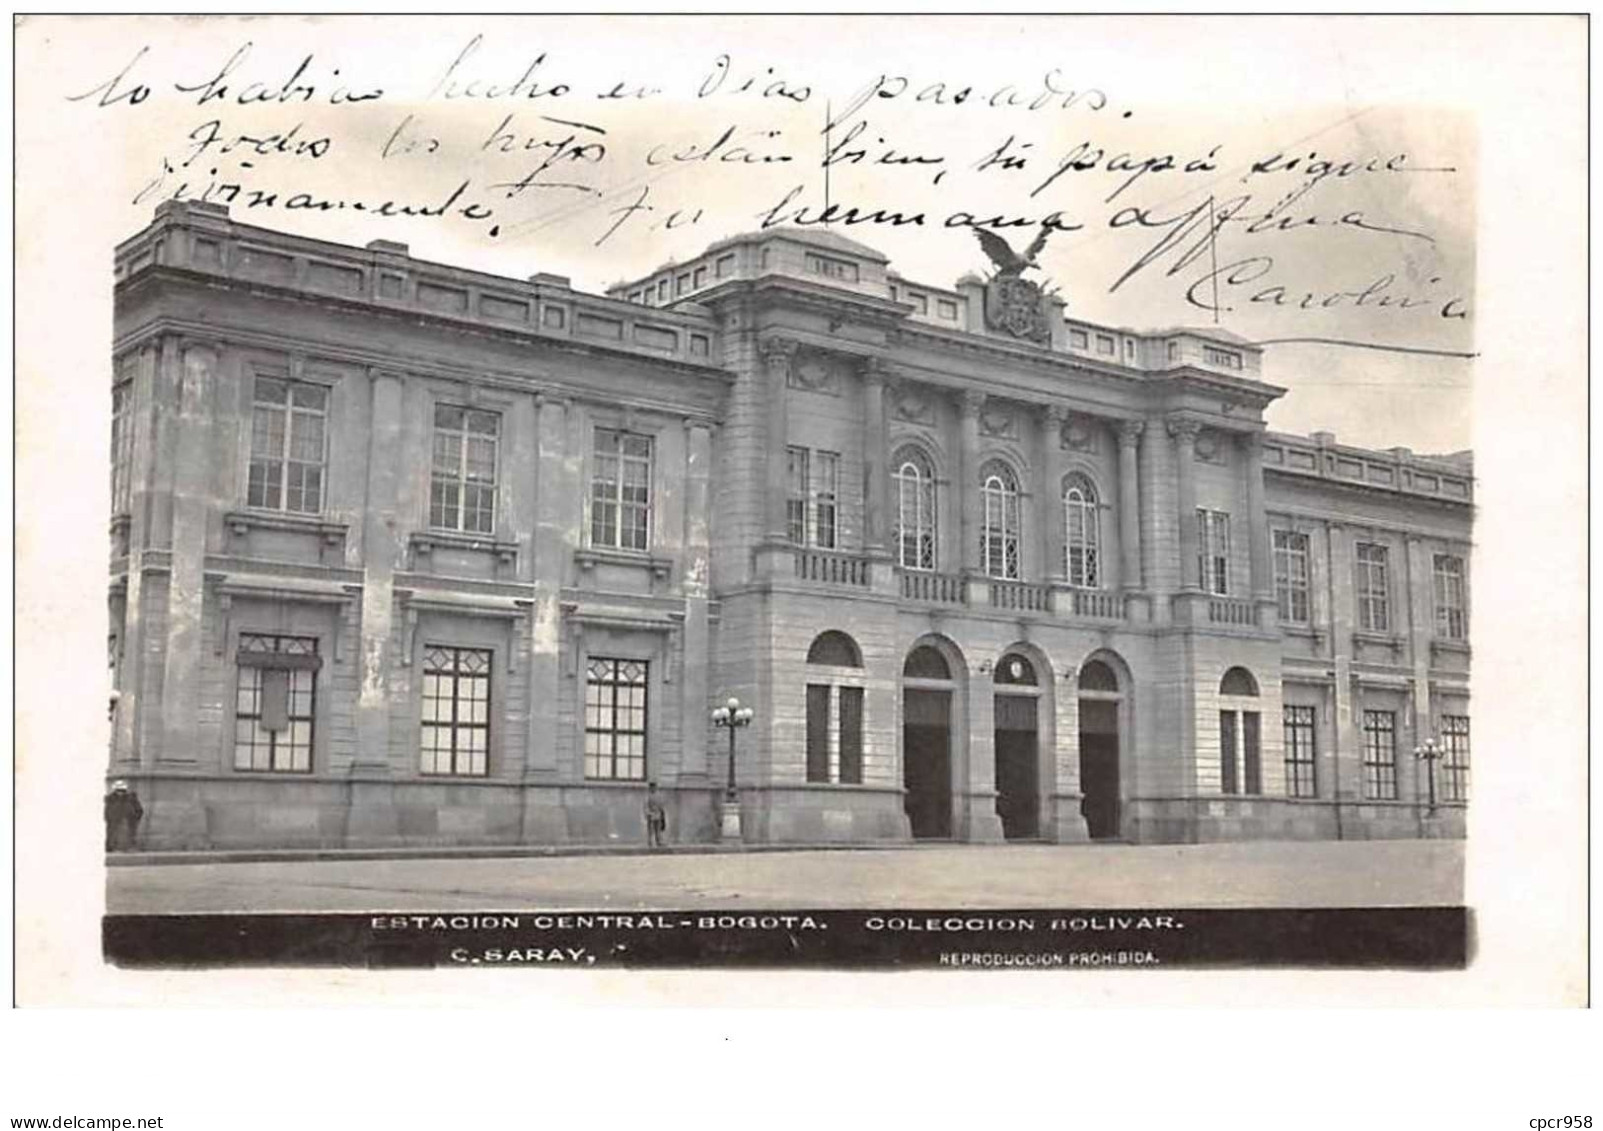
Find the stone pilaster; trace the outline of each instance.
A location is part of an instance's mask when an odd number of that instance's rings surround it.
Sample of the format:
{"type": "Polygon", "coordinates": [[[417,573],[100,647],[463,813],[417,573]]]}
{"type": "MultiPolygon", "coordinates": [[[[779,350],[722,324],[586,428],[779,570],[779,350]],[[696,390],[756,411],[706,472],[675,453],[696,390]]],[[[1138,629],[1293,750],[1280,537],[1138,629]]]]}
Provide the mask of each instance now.
{"type": "Polygon", "coordinates": [[[705,419],[686,418],[685,558],[682,588],[685,600],[685,619],[682,633],[681,722],[683,741],[679,781],[702,785],[707,781],[709,694],[708,684],[709,648],[710,479],[712,458],[711,423],[705,419]]]}
{"type": "Polygon", "coordinates": [[[786,508],[788,494],[787,473],[788,420],[787,407],[788,381],[798,344],[790,339],[771,337],[762,340],[761,355],[766,376],[767,422],[765,534],[772,541],[787,541],[789,535],[786,508]]]}
{"type": "Polygon", "coordinates": [[[1137,591],[1143,588],[1141,541],[1140,502],[1138,482],[1139,445],[1144,426],[1142,421],[1126,420],[1118,425],[1119,449],[1119,480],[1118,489],[1122,587],[1127,591],[1137,591]]]}
{"type": "Polygon", "coordinates": [[[1061,405],[1052,404],[1044,408],[1041,431],[1043,482],[1042,496],[1044,504],[1037,512],[1043,526],[1041,576],[1050,581],[1063,582],[1067,577],[1065,513],[1063,503],[1064,465],[1062,431],[1066,413],[1061,405]]]}
{"type": "Polygon", "coordinates": [[[114,721],[113,761],[125,767],[139,762],[143,745],[140,724],[144,696],[146,641],[143,564],[145,551],[150,546],[150,509],[153,466],[155,462],[156,387],[160,350],[153,343],[142,348],[136,361],[132,390],[132,410],[129,419],[133,429],[130,474],[127,572],[123,624],[120,628],[118,646],[121,652],[119,698],[114,721]]]}
{"type": "Polygon", "coordinates": [[[1167,430],[1174,441],[1178,490],[1177,511],[1179,539],[1181,591],[1194,593],[1202,590],[1202,579],[1199,574],[1199,533],[1196,516],[1195,459],[1195,444],[1200,427],[1197,422],[1181,419],[1170,419],[1167,430]]]}
{"type": "Polygon", "coordinates": [[[955,489],[961,516],[960,527],[961,549],[959,560],[965,573],[978,574],[981,567],[980,544],[982,519],[979,486],[979,448],[978,417],[985,400],[984,394],[974,390],[966,390],[961,394],[960,413],[960,474],[955,489]]]}
{"type": "Polygon", "coordinates": [[[886,377],[881,359],[867,358],[863,370],[864,423],[862,452],[864,485],[864,549],[870,553],[881,554],[888,552],[890,512],[889,491],[890,480],[887,462],[890,458],[886,408],[886,377]]]}
{"type": "Polygon", "coordinates": [[[384,773],[389,771],[390,673],[396,661],[394,638],[394,574],[401,562],[403,536],[398,508],[404,385],[399,374],[375,370],[370,373],[371,407],[367,478],[368,493],[363,522],[364,569],[358,666],[357,747],[352,768],[354,773],[384,773]]]}
{"type": "Polygon", "coordinates": [[[181,368],[171,457],[174,468],[172,515],[172,569],[169,577],[167,639],[164,660],[162,697],[163,739],[159,762],[193,766],[198,758],[199,667],[205,647],[203,617],[206,528],[211,499],[210,443],[212,404],[219,349],[211,343],[187,340],[181,343],[181,368]]]}
{"type": "Polygon", "coordinates": [[[1262,433],[1255,431],[1241,435],[1238,441],[1242,452],[1246,481],[1246,503],[1248,514],[1250,593],[1257,607],[1258,622],[1261,627],[1272,628],[1275,622],[1274,587],[1264,489],[1262,433]]]}
{"type": "Polygon", "coordinates": [[[1352,664],[1353,642],[1354,584],[1352,565],[1352,540],[1347,530],[1336,522],[1327,525],[1327,575],[1330,586],[1330,634],[1334,677],[1331,707],[1333,743],[1318,769],[1324,780],[1332,783],[1332,795],[1339,805],[1353,805],[1362,799],[1361,717],[1352,664]]]}
{"type": "Polygon", "coordinates": [[[573,514],[574,500],[581,487],[580,453],[572,450],[578,437],[570,400],[539,393],[535,399],[538,456],[535,469],[535,527],[532,552],[534,593],[529,605],[529,650],[525,663],[528,686],[528,728],[523,770],[524,794],[520,836],[524,843],[559,843],[567,839],[567,820],[559,794],[559,704],[564,693],[573,693],[561,678],[562,613],[559,594],[571,562],[577,530],[573,514]]]}
{"type": "Polygon", "coordinates": [[[960,783],[959,826],[957,831],[960,839],[972,843],[995,843],[1004,840],[1001,821],[996,812],[995,736],[994,723],[994,695],[989,663],[981,670],[971,671],[967,683],[966,717],[968,728],[967,774],[960,783]]]}

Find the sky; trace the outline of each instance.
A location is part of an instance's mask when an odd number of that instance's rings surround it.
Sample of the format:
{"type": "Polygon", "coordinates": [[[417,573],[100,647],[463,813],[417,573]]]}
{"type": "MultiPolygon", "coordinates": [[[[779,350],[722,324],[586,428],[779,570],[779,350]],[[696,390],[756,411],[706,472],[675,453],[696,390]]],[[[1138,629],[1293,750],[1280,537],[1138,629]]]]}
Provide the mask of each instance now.
{"type": "MultiPolygon", "coordinates": [[[[546,270],[598,291],[732,234],[778,223],[822,224],[883,250],[901,275],[938,286],[990,267],[968,227],[990,224],[1022,249],[1044,222],[1055,227],[1038,264],[1073,316],[1139,330],[1213,324],[1267,345],[1263,378],[1290,391],[1269,410],[1270,426],[1295,433],[1329,429],[1349,443],[1438,453],[1470,447],[1475,339],[1476,122],[1441,74],[1397,61],[1429,54],[1429,35],[1400,25],[1244,20],[794,18],[392,19],[299,18],[62,21],[42,49],[50,64],[24,77],[19,137],[48,153],[61,188],[105,249],[147,224],[156,202],[176,196],[229,202],[234,219],[350,244],[399,239],[417,256],[520,278],[546,270]],[[382,204],[450,206],[442,216],[379,216],[382,204]]],[[[63,199],[45,195],[35,221],[50,223],[63,199]]]]}

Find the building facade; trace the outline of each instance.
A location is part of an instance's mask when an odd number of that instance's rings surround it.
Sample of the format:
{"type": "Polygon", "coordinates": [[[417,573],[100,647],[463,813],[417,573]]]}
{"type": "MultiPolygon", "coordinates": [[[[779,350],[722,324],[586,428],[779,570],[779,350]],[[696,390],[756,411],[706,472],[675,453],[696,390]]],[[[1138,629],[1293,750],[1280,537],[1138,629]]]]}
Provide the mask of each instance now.
{"type": "Polygon", "coordinates": [[[995,279],[934,288],[899,278],[879,252],[829,231],[772,230],[722,241],[697,258],[595,296],[549,274],[518,281],[421,261],[387,240],[352,248],[240,224],[218,206],[171,202],[116,252],[109,648],[116,698],[109,774],[133,783],[146,807],[143,848],[643,843],[646,783],[658,783],[674,842],[717,840],[729,749],[709,713],[731,695],[755,711],[737,737],[735,772],[746,840],[775,843],[1122,839],[1135,842],[1460,835],[1469,791],[1468,580],[1473,480],[1468,454],[1430,458],[1267,432],[1263,412],[1284,390],[1261,380],[1261,350],[1222,331],[1113,329],[1066,317],[1060,302],[1002,309],[995,279]]]}

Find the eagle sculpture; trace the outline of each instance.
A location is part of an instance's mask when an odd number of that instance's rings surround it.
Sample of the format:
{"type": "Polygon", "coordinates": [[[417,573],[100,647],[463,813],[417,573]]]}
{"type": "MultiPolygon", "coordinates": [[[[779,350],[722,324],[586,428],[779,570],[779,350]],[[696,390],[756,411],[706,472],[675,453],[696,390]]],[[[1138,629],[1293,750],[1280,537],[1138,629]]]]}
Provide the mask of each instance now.
{"type": "Polygon", "coordinates": [[[1036,267],[1036,259],[1043,248],[1052,229],[1044,224],[1022,256],[1018,255],[1005,240],[995,233],[979,227],[972,229],[986,254],[997,268],[996,277],[1020,277],[1026,271],[1036,267]]]}

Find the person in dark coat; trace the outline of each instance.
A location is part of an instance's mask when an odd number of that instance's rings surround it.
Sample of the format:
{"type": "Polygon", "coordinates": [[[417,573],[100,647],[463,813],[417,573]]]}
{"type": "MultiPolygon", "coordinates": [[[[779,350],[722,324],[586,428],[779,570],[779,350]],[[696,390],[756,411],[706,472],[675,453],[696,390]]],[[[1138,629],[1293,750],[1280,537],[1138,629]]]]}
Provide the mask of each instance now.
{"type": "Polygon", "coordinates": [[[644,813],[648,836],[648,845],[654,849],[663,847],[667,821],[665,809],[658,796],[656,783],[652,782],[648,784],[648,792],[644,807],[644,813]]]}
{"type": "Polygon", "coordinates": [[[106,848],[108,852],[132,850],[135,845],[138,826],[143,816],[143,808],[136,793],[129,787],[126,781],[117,780],[104,800],[104,811],[106,827],[106,848]]]}

